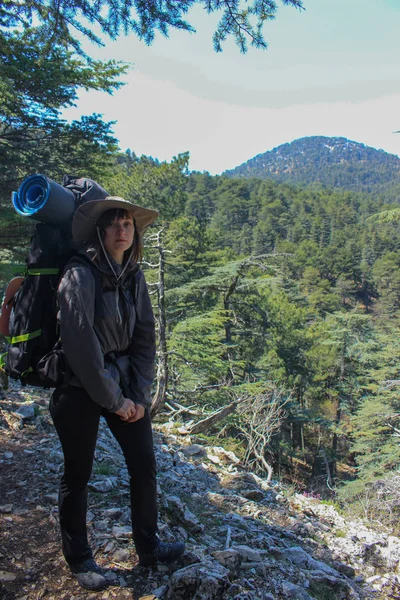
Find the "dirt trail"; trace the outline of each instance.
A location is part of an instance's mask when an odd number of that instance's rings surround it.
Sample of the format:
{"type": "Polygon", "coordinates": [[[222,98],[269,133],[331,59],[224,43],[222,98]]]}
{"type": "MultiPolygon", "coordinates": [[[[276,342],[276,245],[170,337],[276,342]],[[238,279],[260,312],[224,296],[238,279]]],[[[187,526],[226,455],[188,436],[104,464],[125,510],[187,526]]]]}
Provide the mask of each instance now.
{"type": "MultiPolygon", "coordinates": [[[[137,557],[127,539],[121,540],[119,544],[110,543],[108,537],[90,528],[90,535],[97,561],[104,567],[113,569],[116,584],[101,592],[94,593],[83,590],[69,573],[61,554],[57,515],[57,492],[62,466],[62,456],[48,411],[49,393],[43,390],[34,391],[23,388],[10,390],[6,399],[0,401],[0,596],[1,600],[37,600],[44,598],[50,600],[96,598],[127,598],[156,597],[150,593],[162,584],[166,572],[149,571],[136,566],[137,557]],[[26,420],[21,418],[17,411],[28,402],[34,408],[35,418],[26,420]],[[109,559],[119,556],[119,561],[109,559]]],[[[100,503],[101,510],[113,509],[117,503],[122,506],[126,501],[126,490],[121,490],[122,494],[101,495],[89,509],[94,520],[100,503]]]]}

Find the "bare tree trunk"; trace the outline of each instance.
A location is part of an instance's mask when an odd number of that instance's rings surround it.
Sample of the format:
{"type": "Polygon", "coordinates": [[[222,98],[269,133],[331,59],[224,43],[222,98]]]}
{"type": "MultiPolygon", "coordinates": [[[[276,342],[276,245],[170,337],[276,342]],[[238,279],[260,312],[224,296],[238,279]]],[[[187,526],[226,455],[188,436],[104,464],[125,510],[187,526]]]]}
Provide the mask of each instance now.
{"type": "Polygon", "coordinates": [[[157,288],[158,310],[158,347],[157,388],[152,401],[151,412],[152,418],[158,413],[165,403],[168,384],[169,374],[166,333],[165,291],[165,252],[163,247],[162,238],[163,229],[157,233],[157,243],[156,247],[159,253],[159,279],[157,288]]]}
{"type": "Polygon", "coordinates": [[[300,426],[300,430],[301,446],[301,451],[304,456],[305,453],[305,448],[304,431],[304,426],[301,422],[300,426]]]}
{"type": "Polygon", "coordinates": [[[201,433],[206,431],[216,423],[235,411],[240,403],[240,399],[239,401],[235,401],[230,404],[223,407],[206,418],[194,424],[190,429],[190,433],[194,434],[201,433]]]}
{"type": "Polygon", "coordinates": [[[284,407],[290,398],[282,398],[281,393],[277,390],[256,396],[247,398],[240,411],[243,419],[243,424],[239,427],[241,432],[247,443],[246,453],[244,461],[245,465],[258,468],[267,473],[267,482],[271,480],[273,473],[272,467],[266,459],[266,450],[271,440],[272,435],[280,429],[285,415],[284,407]]]}
{"type": "Polygon", "coordinates": [[[328,460],[325,452],[323,448],[320,449],[320,454],[322,458],[325,465],[326,472],[327,478],[326,480],[328,488],[333,491],[332,487],[333,483],[331,475],[331,473],[328,460]]]}
{"type": "MultiPolygon", "coordinates": [[[[332,454],[331,469],[333,476],[336,476],[337,468],[337,458],[338,444],[339,438],[337,432],[337,430],[340,424],[341,418],[342,401],[341,394],[339,394],[335,420],[335,431],[333,435],[332,444],[332,454]]],[[[345,352],[343,348],[342,352],[340,366],[340,380],[343,382],[345,378],[345,352]]]]}

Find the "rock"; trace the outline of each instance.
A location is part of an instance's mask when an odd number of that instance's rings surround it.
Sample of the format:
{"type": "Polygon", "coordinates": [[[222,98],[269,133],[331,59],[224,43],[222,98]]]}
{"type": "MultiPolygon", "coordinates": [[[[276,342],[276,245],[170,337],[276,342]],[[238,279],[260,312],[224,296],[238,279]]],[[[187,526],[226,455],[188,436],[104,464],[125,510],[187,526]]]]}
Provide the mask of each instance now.
{"type": "Polygon", "coordinates": [[[0,505],[0,513],[4,514],[11,513],[12,513],[13,509],[13,505],[11,504],[0,505]]]}
{"type": "Polygon", "coordinates": [[[235,512],[230,512],[225,515],[224,520],[227,522],[237,526],[245,530],[249,530],[249,526],[245,518],[235,512]]]}
{"type": "Polygon", "coordinates": [[[165,594],[167,590],[167,586],[165,585],[163,585],[153,590],[153,592],[156,598],[162,598],[165,594]]]}
{"type": "Polygon", "coordinates": [[[211,554],[220,564],[231,571],[236,571],[239,567],[242,561],[242,557],[240,553],[235,549],[226,549],[228,550],[216,551],[211,554]]]}
{"type": "Polygon", "coordinates": [[[132,536],[132,528],[129,526],[115,526],[111,529],[113,534],[116,538],[131,538],[132,536]]]}
{"type": "Polygon", "coordinates": [[[14,509],[13,512],[14,515],[25,515],[29,513],[30,513],[30,508],[26,506],[19,506],[14,509]]]}
{"type": "Polygon", "coordinates": [[[244,545],[240,545],[238,546],[234,546],[232,549],[239,553],[243,560],[250,562],[261,562],[262,558],[260,552],[249,547],[244,545]]]}
{"type": "Polygon", "coordinates": [[[17,577],[17,575],[13,573],[5,571],[0,571],[0,581],[5,582],[15,581],[15,580],[17,577]]]}
{"type": "Polygon", "coordinates": [[[186,446],[182,448],[182,453],[186,456],[192,456],[196,455],[198,456],[202,456],[206,455],[206,449],[202,446],[195,444],[191,444],[193,445],[186,446]]]}
{"type": "Polygon", "coordinates": [[[354,578],[355,574],[355,572],[354,568],[349,565],[335,561],[333,564],[334,564],[334,568],[340,573],[344,575],[349,578],[354,578]]]}
{"type": "Polygon", "coordinates": [[[364,562],[368,562],[374,566],[375,568],[382,569],[386,567],[386,563],[385,558],[382,554],[381,549],[378,543],[374,542],[369,544],[362,544],[362,550],[361,555],[364,561],[364,562]]]}
{"type": "Polygon", "coordinates": [[[264,499],[265,495],[265,494],[262,490],[256,489],[247,489],[241,491],[241,495],[246,498],[250,500],[256,501],[260,501],[264,499]]]}
{"type": "Polygon", "coordinates": [[[114,572],[110,570],[105,572],[104,571],[104,576],[106,579],[109,585],[115,586],[119,584],[119,580],[118,575],[114,572]]]}
{"type": "Polygon", "coordinates": [[[110,518],[119,519],[123,512],[121,508],[111,508],[103,511],[103,515],[108,518],[110,518]]]}
{"type": "Polygon", "coordinates": [[[380,580],[381,578],[381,576],[379,575],[375,575],[366,579],[366,582],[370,584],[380,580]]]}
{"type": "Polygon", "coordinates": [[[288,581],[282,581],[282,592],[285,598],[292,598],[296,600],[313,600],[313,598],[300,586],[292,583],[288,581]]]}
{"type": "Polygon", "coordinates": [[[130,509],[126,509],[121,515],[119,519],[120,523],[125,524],[131,524],[131,513],[130,509]]]}
{"type": "Polygon", "coordinates": [[[303,548],[299,547],[293,547],[284,550],[284,555],[294,564],[300,567],[305,568],[308,570],[320,570],[333,576],[340,576],[337,571],[321,561],[318,561],[312,558],[303,548]]]}
{"type": "Polygon", "coordinates": [[[13,452],[9,451],[5,452],[4,453],[4,458],[5,458],[9,460],[13,458],[14,456],[13,452]]]}
{"type": "Polygon", "coordinates": [[[115,542],[114,541],[110,541],[106,543],[104,547],[104,553],[106,553],[106,554],[114,550],[116,546],[115,542]]]}
{"type": "Polygon", "coordinates": [[[194,533],[201,533],[204,529],[204,525],[200,523],[197,518],[177,496],[167,496],[167,500],[168,506],[171,512],[174,519],[178,522],[180,522],[194,533]]]}
{"type": "Polygon", "coordinates": [[[166,596],[167,600],[208,600],[222,600],[230,585],[228,577],[229,571],[215,561],[205,561],[207,562],[191,565],[174,572],[168,583],[166,596]]]}
{"type": "Polygon", "coordinates": [[[346,580],[339,577],[335,577],[326,573],[322,571],[317,570],[315,571],[309,571],[307,575],[308,575],[309,579],[315,583],[321,584],[325,586],[333,589],[335,588],[339,588],[343,586],[347,587],[346,580]]]}
{"type": "Polygon", "coordinates": [[[240,463],[240,459],[232,452],[228,451],[221,447],[213,447],[207,451],[207,455],[210,460],[216,464],[222,463],[227,464],[231,463],[238,464],[240,463]]]}
{"type": "Polygon", "coordinates": [[[119,549],[114,553],[112,558],[114,562],[125,562],[129,560],[130,558],[130,553],[128,550],[124,549],[119,549]]]}
{"type": "Polygon", "coordinates": [[[54,505],[57,505],[58,503],[58,494],[54,493],[55,494],[46,494],[44,495],[44,499],[48,502],[54,505]]]}
{"type": "Polygon", "coordinates": [[[204,531],[204,526],[192,512],[187,508],[186,507],[184,512],[183,519],[183,525],[185,526],[194,533],[200,533],[204,531]]]}
{"type": "Polygon", "coordinates": [[[13,413],[16,415],[20,417],[25,421],[26,420],[34,419],[35,415],[35,409],[36,405],[35,404],[32,404],[28,405],[22,405],[13,413]]]}
{"type": "Polygon", "coordinates": [[[88,523],[89,523],[93,521],[95,517],[94,513],[93,512],[89,510],[88,512],[87,510],[86,521],[88,523]]]}
{"type": "Polygon", "coordinates": [[[89,488],[94,490],[95,491],[103,493],[106,493],[113,489],[114,487],[113,481],[109,478],[106,478],[106,479],[93,482],[94,483],[89,483],[89,488]]]}
{"type": "Polygon", "coordinates": [[[94,526],[95,530],[100,531],[106,531],[108,527],[108,521],[106,520],[99,520],[94,522],[94,526]]]}

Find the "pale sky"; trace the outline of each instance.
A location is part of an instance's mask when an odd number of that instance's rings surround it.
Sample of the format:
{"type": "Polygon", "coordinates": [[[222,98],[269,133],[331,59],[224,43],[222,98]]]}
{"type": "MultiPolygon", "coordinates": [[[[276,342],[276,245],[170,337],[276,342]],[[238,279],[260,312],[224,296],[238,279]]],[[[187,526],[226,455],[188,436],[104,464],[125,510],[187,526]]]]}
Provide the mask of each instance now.
{"type": "Polygon", "coordinates": [[[93,57],[105,59],[114,58],[132,63],[132,69],[124,79],[128,83],[112,96],[98,92],[81,93],[77,108],[65,111],[64,116],[69,119],[94,112],[101,113],[105,121],[116,121],[114,131],[122,150],[129,148],[139,155],[145,154],[163,161],[185,151],[190,151],[190,169],[218,174],[278,145],[311,135],[340,136],[395,154],[400,154],[400,135],[392,133],[400,129],[400,0],[304,0],[305,12],[284,6],[278,1],[279,8],[276,20],[265,24],[264,35],[269,45],[268,51],[250,49],[246,55],[242,55],[232,41],[226,43],[222,53],[216,54],[212,47],[212,34],[218,19],[216,15],[209,16],[199,7],[189,13],[188,19],[197,30],[196,34],[172,31],[168,40],[158,35],[152,46],[148,47],[133,36],[121,37],[115,42],[106,42],[105,48],[85,47],[93,57]]]}

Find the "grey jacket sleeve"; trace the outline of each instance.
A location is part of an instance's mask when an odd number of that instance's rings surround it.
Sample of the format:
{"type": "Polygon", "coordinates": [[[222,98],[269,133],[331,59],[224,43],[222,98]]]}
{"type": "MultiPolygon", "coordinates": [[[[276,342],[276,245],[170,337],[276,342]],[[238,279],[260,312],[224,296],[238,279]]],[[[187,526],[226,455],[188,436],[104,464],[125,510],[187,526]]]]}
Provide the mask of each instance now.
{"type": "Polygon", "coordinates": [[[147,287],[143,273],[139,272],[136,283],[136,321],[129,350],[131,371],[131,382],[132,400],[147,407],[151,406],[151,387],[154,377],[154,366],[156,350],[155,333],[155,324],[153,312],[147,287]]]}
{"type": "Polygon", "coordinates": [[[123,406],[124,398],[117,383],[105,368],[103,355],[99,341],[93,328],[94,318],[94,309],[95,281],[90,269],[82,265],[76,265],[67,270],[60,283],[58,291],[59,313],[61,332],[61,340],[67,361],[71,369],[93,401],[111,412],[115,412],[123,406]]]}

